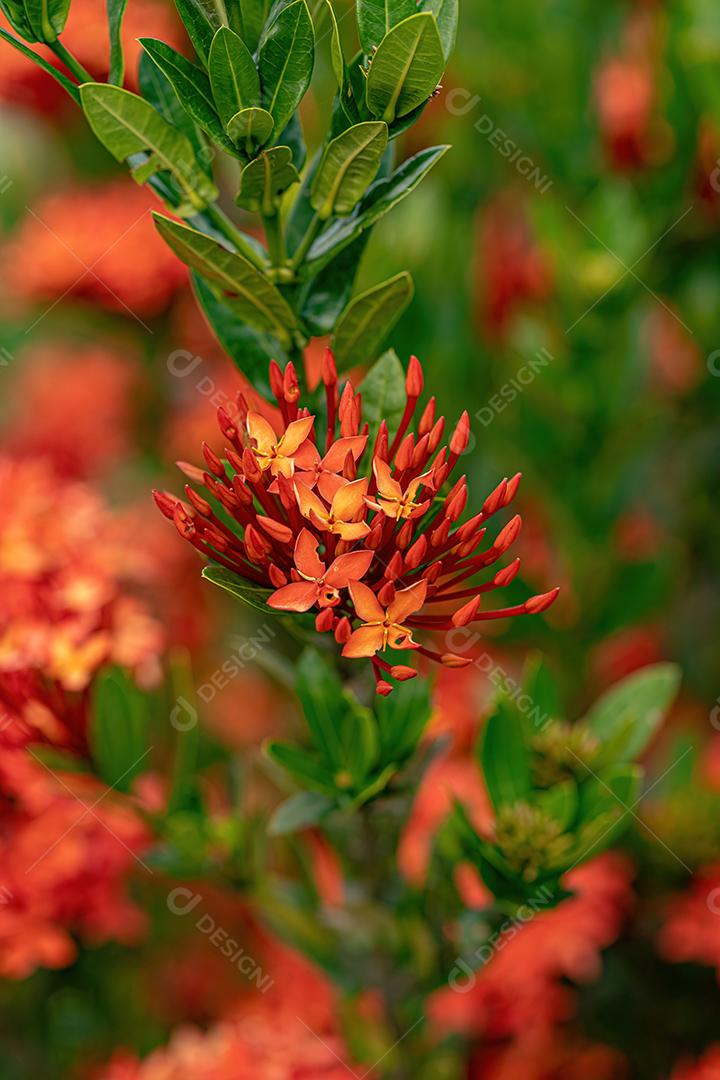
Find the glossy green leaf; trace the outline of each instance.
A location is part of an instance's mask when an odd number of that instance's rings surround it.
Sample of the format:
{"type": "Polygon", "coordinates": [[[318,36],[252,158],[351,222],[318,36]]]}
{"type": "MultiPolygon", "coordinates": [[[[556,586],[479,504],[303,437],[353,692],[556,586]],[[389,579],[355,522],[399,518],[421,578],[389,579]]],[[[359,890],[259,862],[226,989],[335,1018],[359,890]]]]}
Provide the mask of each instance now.
{"type": "Polygon", "coordinates": [[[346,708],[341,681],[329,662],[316,649],[307,649],[303,653],[297,666],[297,692],[316,748],[337,769],[344,768],[346,761],[340,729],[341,721],[346,708]]]}
{"type": "Polygon", "coordinates": [[[481,741],[480,760],[487,790],[495,810],[503,806],[526,800],[532,786],[530,756],[525,741],[522,718],[516,707],[501,697],[497,702],[495,711],[487,720],[481,741]]]}
{"type": "Polygon", "coordinates": [[[262,93],[262,104],[273,117],[275,134],[279,135],[292,116],[309,86],[314,66],[314,32],[311,17],[305,0],[295,0],[282,10],[263,34],[258,55],[258,63],[262,93]]]}
{"type": "Polygon", "coordinates": [[[92,755],[104,780],[111,786],[125,792],[130,790],[133,779],[149,766],[148,726],[149,720],[146,699],[122,669],[112,668],[100,674],[94,683],[89,730],[89,739],[92,755]]]}
{"type": "Polygon", "coordinates": [[[318,761],[316,756],[289,744],[278,742],[271,742],[265,746],[265,751],[270,758],[287,771],[302,785],[322,792],[332,797],[336,792],[332,771],[325,764],[318,761]]]}
{"type": "Polygon", "coordinates": [[[142,152],[148,153],[148,161],[131,171],[137,182],[144,182],[155,172],[168,170],[188,196],[195,209],[201,208],[203,203],[216,200],[218,192],[213,183],[197,165],[192,147],[185,135],[170,126],[150,104],[138,96],[118,87],[97,83],[86,83],[80,89],[82,106],[91,128],[99,139],[119,162],[142,152]]]}
{"type": "Polygon", "coordinates": [[[63,30],[67,19],[70,7],[70,0],[24,0],[25,15],[37,41],[49,43],[55,42],[63,30]]]}
{"type": "MultiPolygon", "coordinates": [[[[345,770],[351,779],[354,790],[361,789],[369,777],[377,761],[378,751],[378,740],[376,723],[372,712],[353,697],[347,694],[345,700],[346,710],[341,723],[342,743],[344,754],[345,770]]],[[[347,777],[340,778],[347,783],[347,777]]]]}
{"type": "MultiPolygon", "coordinates": [[[[150,103],[171,125],[179,130],[188,138],[199,161],[204,162],[208,157],[208,151],[199,128],[181,105],[175,90],[165,75],[144,51],[140,56],[138,70],[140,91],[144,99],[150,103]]],[[[206,166],[204,171],[209,171],[206,166]]]]}
{"type": "Polygon", "coordinates": [[[40,68],[60,85],[73,99],[79,105],[81,101],[79,88],[68,78],[53,65],[5,30],[0,27],[0,39],[8,43],[26,58],[40,68]]]}
{"type": "MultiPolygon", "coordinates": [[[[7,19],[13,29],[27,42],[34,42],[38,39],[27,16],[24,3],[19,0],[0,0],[0,9],[7,19]]],[[[30,56],[36,55],[30,50],[26,50],[30,56]]],[[[6,39],[14,41],[9,34],[6,39]]]]}
{"type": "Polygon", "coordinates": [[[227,132],[231,139],[239,146],[243,148],[248,156],[252,156],[269,140],[273,130],[273,119],[269,112],[261,108],[253,107],[241,110],[230,119],[227,125],[227,132]]]}
{"type": "Polygon", "coordinates": [[[239,319],[237,313],[231,305],[216,295],[213,286],[198,274],[193,271],[192,276],[193,290],[199,305],[217,339],[225,351],[258,392],[267,398],[270,394],[268,371],[268,357],[274,357],[283,368],[290,358],[271,335],[257,331],[239,319]]]}
{"type": "Polygon", "coordinates": [[[213,98],[218,113],[225,126],[240,110],[260,105],[260,85],[259,76],[251,54],[242,39],[227,27],[221,27],[214,36],[209,54],[208,68],[213,98]]]}
{"type": "Polygon", "coordinates": [[[289,147],[279,146],[265,151],[243,169],[240,179],[240,189],[235,201],[240,206],[248,210],[269,215],[275,212],[286,191],[294,184],[300,182],[300,176],[292,161],[292,153],[289,147]]]}
{"type": "Polygon", "coordinates": [[[603,744],[612,742],[615,757],[630,760],[638,756],[645,748],[661,724],[677,693],[681,679],[680,669],[675,664],[661,663],[644,668],[632,674],[613,686],[594,704],[583,720],[603,744]]]}
{"type": "Polygon", "coordinates": [[[427,100],[435,90],[444,70],[445,62],[442,43],[433,14],[425,12],[413,15],[393,28],[384,39],[373,57],[367,79],[366,100],[370,113],[390,123],[397,117],[403,117],[427,100]]]}
{"type": "Polygon", "coordinates": [[[342,94],[345,84],[345,64],[337,19],[332,5],[331,0],[325,0],[327,10],[329,15],[330,23],[330,31],[331,41],[330,45],[331,57],[331,62],[340,93],[342,94]]]}
{"type": "Polygon", "coordinates": [[[313,244],[301,269],[301,276],[310,276],[318,272],[345,247],[354,241],[411,193],[446,152],[449,147],[441,146],[424,150],[406,161],[389,177],[376,180],[371,186],[350,215],[334,222],[322,232],[313,244]]]}
{"type": "Polygon", "coordinates": [[[298,306],[302,319],[312,334],[319,335],[331,333],[334,329],[338,318],[349,302],[367,243],[369,234],[365,234],[352,244],[342,250],[337,257],[329,262],[320,273],[305,284],[299,293],[298,306]]]}
{"type": "Polygon", "coordinates": [[[292,310],[278,290],[265,276],[242,255],[230,251],[213,238],[158,214],[153,214],[156,226],[164,239],[182,261],[222,288],[223,292],[231,298],[232,306],[245,321],[259,330],[272,332],[282,343],[288,343],[291,329],[296,325],[292,310]]]}
{"type": "Polygon", "coordinates": [[[124,74],[124,57],[122,39],[121,35],[123,19],[128,0],[106,0],[110,45],[110,60],[108,82],[122,86],[124,74]]]}
{"type": "Polygon", "coordinates": [[[425,0],[424,9],[431,12],[435,17],[443,47],[444,56],[446,63],[455,47],[457,33],[459,10],[458,0],[425,0]]]}
{"type": "Polygon", "coordinates": [[[227,24],[228,19],[221,17],[224,12],[221,4],[217,4],[212,0],[175,0],[175,5],[182,21],[198,56],[206,67],[214,34],[221,25],[227,24]]]}
{"type": "Polygon", "coordinates": [[[231,21],[232,28],[240,35],[251,53],[256,52],[263,30],[271,9],[271,0],[240,0],[236,4],[233,17],[231,21]]]}
{"type": "Polygon", "coordinates": [[[333,805],[332,799],[319,792],[307,792],[303,791],[288,799],[279,806],[272,816],[268,825],[268,834],[277,836],[293,834],[309,827],[317,825],[333,805]]]}
{"type": "Polygon", "coordinates": [[[388,140],[388,129],[384,122],[376,121],[359,124],[348,129],[328,144],[315,177],[311,191],[311,204],[321,218],[326,219],[332,215],[343,216],[350,214],[377,175],[388,140]]]}
{"type": "Polygon", "coordinates": [[[337,324],[333,342],[333,348],[337,362],[342,368],[357,362],[366,362],[375,358],[386,337],[412,299],[413,285],[411,275],[403,272],[355,297],[342,314],[337,324]]]}
{"type": "Polygon", "coordinates": [[[266,602],[273,590],[264,588],[249,582],[223,567],[211,565],[203,568],[202,577],[226,591],[250,607],[267,615],[277,615],[274,609],[268,607],[266,602]]]}
{"type": "Polygon", "coordinates": [[[357,0],[357,19],[359,36],[364,52],[369,55],[374,47],[378,47],[384,38],[394,26],[419,12],[416,0],[357,0]]]}
{"type": "Polygon", "coordinates": [[[363,409],[363,417],[369,424],[370,431],[369,444],[373,446],[377,430],[382,420],[386,419],[391,438],[399,425],[406,405],[405,373],[399,358],[392,349],[378,359],[358,388],[358,392],[362,395],[363,409]]]}
{"type": "Polygon", "coordinates": [[[418,678],[399,684],[389,697],[378,697],[374,705],[377,721],[382,763],[395,762],[400,763],[414,753],[429,721],[432,707],[429,687],[427,680],[418,678]]]}
{"type": "Polygon", "coordinates": [[[170,46],[158,40],[144,38],[139,40],[148,55],[169,80],[176,92],[181,104],[191,118],[216,142],[233,155],[237,153],[232,141],[228,137],[216,110],[208,77],[200,68],[193,64],[170,46]]]}

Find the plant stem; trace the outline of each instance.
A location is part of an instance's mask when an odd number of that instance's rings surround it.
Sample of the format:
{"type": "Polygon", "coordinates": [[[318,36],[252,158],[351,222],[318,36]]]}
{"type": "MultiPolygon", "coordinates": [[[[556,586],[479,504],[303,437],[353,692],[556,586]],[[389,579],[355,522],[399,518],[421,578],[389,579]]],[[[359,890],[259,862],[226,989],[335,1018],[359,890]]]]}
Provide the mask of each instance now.
{"type": "Polygon", "coordinates": [[[279,213],[275,212],[267,215],[263,214],[262,218],[272,265],[279,268],[286,265],[287,259],[284,234],[281,224],[279,213]]]}
{"type": "Polygon", "coordinates": [[[233,244],[235,248],[257,268],[261,270],[267,269],[264,262],[233,222],[216,203],[207,204],[203,211],[223,235],[233,244]]]}
{"type": "Polygon", "coordinates": [[[302,264],[313,242],[322,223],[319,213],[315,213],[292,259],[291,265],[294,270],[297,270],[302,264]]]}
{"type": "Polygon", "coordinates": [[[58,40],[48,45],[51,50],[63,63],[72,74],[77,78],[80,83],[93,82],[93,77],[65,47],[58,40]]]}

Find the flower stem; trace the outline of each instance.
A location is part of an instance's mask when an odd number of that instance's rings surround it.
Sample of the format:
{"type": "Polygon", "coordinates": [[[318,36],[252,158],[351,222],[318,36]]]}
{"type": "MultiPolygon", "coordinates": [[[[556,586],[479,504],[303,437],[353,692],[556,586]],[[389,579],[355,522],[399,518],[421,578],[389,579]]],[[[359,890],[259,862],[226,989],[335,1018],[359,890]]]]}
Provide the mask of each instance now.
{"type": "Polygon", "coordinates": [[[313,242],[322,223],[322,219],[318,213],[315,213],[309,224],[307,229],[292,259],[292,267],[296,272],[302,264],[313,242]]]}
{"type": "Polygon", "coordinates": [[[48,46],[51,50],[63,63],[70,72],[77,78],[80,83],[93,82],[93,77],[79,62],[62,44],[58,39],[48,46]]]}
{"type": "Polygon", "coordinates": [[[280,268],[286,266],[287,258],[285,240],[279,213],[275,212],[271,214],[263,214],[262,218],[270,257],[273,266],[280,268]]]}
{"type": "Polygon", "coordinates": [[[232,243],[234,247],[258,269],[265,270],[266,266],[263,260],[249,243],[247,239],[232,221],[217,204],[207,204],[203,211],[223,235],[232,243]]]}

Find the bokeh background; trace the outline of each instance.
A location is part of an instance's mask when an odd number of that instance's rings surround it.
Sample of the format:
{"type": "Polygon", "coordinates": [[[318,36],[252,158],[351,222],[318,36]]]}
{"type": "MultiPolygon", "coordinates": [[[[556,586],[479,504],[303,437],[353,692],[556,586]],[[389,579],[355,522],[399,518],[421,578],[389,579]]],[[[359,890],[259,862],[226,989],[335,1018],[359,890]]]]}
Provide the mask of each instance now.
{"type": "MultiPolygon", "coordinates": [[[[407,267],[417,290],[391,341],[403,359],[416,352],[445,415],[470,410],[473,436],[465,464],[477,490],[491,490],[501,477],[522,470],[522,582],[536,593],[561,584],[561,597],[546,617],[503,624],[481,644],[503,672],[516,674],[528,649],[542,649],[559,680],[572,718],[617,678],[656,660],[675,659],[684,670],[682,696],[649,758],[650,791],[637,807],[623,848],[577,871],[578,896],[556,912],[538,917],[495,957],[471,996],[440,995],[434,1022],[477,1039],[473,1078],[632,1077],[712,1080],[720,1075],[718,970],[720,966],[720,516],[717,511],[720,452],[720,12],[712,1],[470,0],[462,5],[458,46],[442,88],[399,151],[445,141],[454,147],[421,188],[376,229],[361,274],[368,285],[407,267]]],[[[266,733],[297,724],[278,672],[244,658],[234,673],[217,679],[218,662],[233,653],[239,613],[199,583],[199,564],[152,507],[149,488],[173,484],[173,461],[196,458],[201,439],[215,440],[214,407],[238,388],[238,374],[211,337],[194,305],[185,270],[152,230],[152,194],[136,186],[99,146],[62,90],[5,44],[0,42],[1,392],[0,669],[12,668],[14,621],[51,622],[46,594],[29,596],[32,565],[53,573],[53,589],[80,588],[79,609],[112,603],[112,655],[151,687],[175,650],[189,650],[216,744],[252,762],[266,733]]],[[[312,1027],[336,1038],[332,997],[320,978],[265,937],[248,910],[221,889],[206,904],[214,919],[284,976],[267,996],[257,993],[189,918],[169,913],[165,884],[142,868],[142,817],[111,800],[79,823],[74,785],[63,791],[36,765],[6,748],[1,777],[0,877],[16,902],[0,903],[0,1061],[7,1080],[33,1076],[127,1080],[173,1077],[171,1056],[198,1053],[195,1077],[234,1080],[238,1048],[175,1043],[167,1062],[143,1069],[136,1062],[187,1022],[209,1027],[240,1012],[260,1035],[313,1000],[312,1027]]],[[[450,791],[480,800],[468,772],[468,747],[494,689],[487,671],[441,678],[434,725],[456,740],[421,797],[404,853],[408,874],[421,872],[428,837],[449,806],[450,791]]],[[[184,46],[172,6],[161,0],[130,0],[125,28],[131,86],[142,33],[184,46]]],[[[107,62],[102,0],[74,0],[65,42],[94,74],[107,62]]],[[[42,659],[71,692],[84,693],[98,661],[55,642],[42,659]]],[[[326,40],[305,122],[309,142],[317,141],[331,86],[326,40]]],[[[192,862],[197,844],[189,828],[178,844],[192,862]]],[[[17,687],[5,688],[2,705],[11,714],[17,687]]]]}

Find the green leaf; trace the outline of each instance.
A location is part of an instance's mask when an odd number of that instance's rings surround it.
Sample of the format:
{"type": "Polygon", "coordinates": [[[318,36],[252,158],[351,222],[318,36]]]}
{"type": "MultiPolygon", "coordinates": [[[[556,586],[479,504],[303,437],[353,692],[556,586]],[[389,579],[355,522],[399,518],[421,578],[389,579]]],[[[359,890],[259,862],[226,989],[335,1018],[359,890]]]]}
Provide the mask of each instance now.
{"type": "Polygon", "coordinates": [[[529,720],[536,729],[541,729],[548,721],[560,718],[562,714],[562,708],[557,684],[550,669],[542,655],[534,652],[528,659],[523,675],[523,690],[531,701],[529,720]]]}
{"type": "Polygon", "coordinates": [[[148,54],[142,52],[139,61],[139,86],[142,97],[152,105],[168,123],[182,132],[189,140],[197,158],[203,159],[207,157],[206,145],[198,127],[182,106],[172,85],[165,75],[151,59],[148,54]]]}
{"type": "Polygon", "coordinates": [[[385,122],[371,121],[353,126],[331,141],[325,151],[311,189],[311,204],[324,220],[334,214],[341,216],[351,213],[377,174],[388,142],[388,130],[385,122]]]}
{"type": "Polygon", "coordinates": [[[661,663],[641,669],[613,686],[594,704],[583,720],[603,743],[612,742],[615,756],[631,760],[638,756],[645,748],[662,722],[677,693],[681,678],[681,671],[675,664],[661,663]]]}
{"type": "Polygon", "coordinates": [[[366,100],[370,113],[390,123],[397,117],[403,117],[429,99],[436,88],[444,70],[445,62],[442,43],[434,17],[430,12],[414,14],[394,27],[384,39],[373,57],[367,79],[366,100]]]}
{"type": "Polygon", "coordinates": [[[274,337],[260,333],[241,321],[233,307],[218,297],[209,283],[194,271],[191,276],[196,299],[219,343],[256,390],[264,396],[269,397],[271,392],[268,377],[268,357],[274,357],[283,368],[290,357],[282,350],[274,337]]]}
{"type": "Polygon", "coordinates": [[[305,649],[297,666],[297,691],[315,746],[336,770],[346,766],[346,758],[340,728],[346,706],[342,691],[342,684],[338,676],[327,660],[316,649],[305,649]]]}
{"type": "Polygon", "coordinates": [[[363,409],[363,417],[369,424],[369,445],[373,445],[381,420],[386,419],[391,438],[399,425],[406,405],[405,373],[397,355],[393,350],[389,350],[378,359],[358,388],[358,392],[362,395],[363,409]]]}
{"type": "Polygon", "coordinates": [[[170,716],[171,723],[176,732],[170,789],[167,807],[169,813],[175,813],[195,804],[197,793],[197,765],[200,737],[200,726],[198,722],[198,704],[189,653],[175,649],[171,654],[169,667],[170,683],[174,701],[170,716]]]}
{"type": "Polygon", "coordinates": [[[457,32],[459,8],[458,0],[425,0],[425,9],[431,12],[435,17],[443,47],[444,56],[446,63],[455,47],[457,32]]]}
{"type": "Polygon", "coordinates": [[[181,104],[191,118],[216,142],[231,154],[237,156],[236,148],[227,136],[220,118],[216,112],[209,79],[203,71],[170,46],[159,40],[143,38],[139,41],[146,52],[171,83],[181,104]]]}
{"type": "Polygon", "coordinates": [[[525,742],[523,721],[519,711],[507,700],[501,698],[497,701],[495,711],[487,720],[481,742],[480,759],[488,794],[495,809],[527,799],[532,787],[530,756],[525,742]]]}
{"type": "Polygon", "coordinates": [[[276,287],[251,263],[239,253],[230,251],[213,238],[154,212],[153,217],[160,233],[179,258],[211,281],[221,286],[225,294],[230,294],[231,306],[252,326],[259,330],[272,332],[282,344],[288,345],[290,341],[290,330],[296,326],[294,313],[276,287]]]}
{"type": "Polygon", "coordinates": [[[352,695],[345,695],[346,710],[341,725],[343,755],[346,768],[350,775],[355,789],[362,788],[363,784],[368,778],[378,758],[378,737],[375,719],[371,711],[362,705],[352,695]]]}
{"type": "Polygon", "coordinates": [[[345,64],[337,19],[332,5],[331,0],[325,0],[327,11],[328,11],[331,24],[331,63],[341,96],[345,86],[345,64]]]}
{"type": "Polygon", "coordinates": [[[279,806],[273,814],[268,825],[268,831],[270,835],[278,836],[291,834],[318,824],[322,818],[333,805],[332,800],[320,792],[304,791],[297,794],[288,799],[279,806]]]}
{"type": "Polygon", "coordinates": [[[579,785],[579,819],[582,824],[590,823],[602,815],[607,815],[620,806],[621,810],[631,809],[638,799],[644,774],[641,767],[631,764],[617,764],[601,770],[595,775],[588,774],[587,779],[579,785]]]}
{"type": "Polygon", "coordinates": [[[233,28],[242,38],[248,49],[252,53],[256,52],[271,6],[270,0],[241,0],[236,9],[233,20],[233,28]]]}
{"type": "Polygon", "coordinates": [[[53,78],[73,99],[79,105],[81,101],[79,88],[68,78],[53,65],[29,48],[22,42],[0,27],[0,40],[4,40],[15,48],[20,53],[53,78]]]}
{"type": "Polygon", "coordinates": [[[354,241],[411,193],[446,152],[448,146],[440,146],[421,151],[403,163],[390,177],[379,179],[374,182],[349,216],[334,222],[322,232],[313,244],[301,269],[301,274],[307,277],[317,273],[346,246],[354,241]]]}
{"type": "Polygon", "coordinates": [[[244,144],[244,150],[248,156],[253,156],[269,140],[273,130],[273,119],[270,113],[261,108],[253,107],[241,110],[230,119],[227,125],[227,130],[231,139],[238,145],[244,144]]]}
{"type": "Polygon", "coordinates": [[[262,90],[262,104],[274,118],[274,132],[278,135],[289,121],[309,86],[314,64],[314,34],[312,20],[305,0],[294,0],[277,15],[263,34],[258,55],[258,65],[262,90]]]}
{"type": "Polygon", "coordinates": [[[70,0],[24,0],[25,14],[37,41],[49,43],[55,42],[63,30],[67,19],[70,7],[70,0]]]}
{"type": "Polygon", "coordinates": [[[413,285],[411,275],[403,272],[355,297],[340,317],[334,335],[333,348],[337,363],[344,368],[356,362],[367,362],[375,358],[384,340],[413,297],[413,285]]]}
{"type": "Polygon", "coordinates": [[[305,284],[300,291],[297,304],[303,321],[314,335],[330,334],[335,328],[337,321],[350,299],[369,237],[367,233],[342,250],[337,257],[329,262],[320,273],[305,284]]]}
{"type": "Polygon", "coordinates": [[[221,7],[212,0],[175,0],[175,5],[196,52],[201,61],[207,66],[212,40],[217,29],[227,21],[220,16],[221,7]]]}
{"type": "Polygon", "coordinates": [[[384,698],[379,697],[374,705],[377,721],[380,744],[381,763],[401,762],[414,753],[431,715],[431,698],[427,680],[418,678],[403,683],[396,687],[392,694],[384,698]]]}
{"type": "Polygon", "coordinates": [[[80,89],[82,106],[93,132],[118,161],[124,161],[137,153],[145,152],[149,155],[146,164],[133,170],[132,174],[138,182],[145,182],[153,172],[168,170],[187,194],[194,209],[201,209],[206,202],[214,201],[218,194],[214,184],[196,164],[192,147],[188,139],[168,124],[150,104],[138,96],[118,87],[97,83],[86,83],[80,89]]]}
{"type": "Polygon", "coordinates": [[[251,54],[242,39],[227,27],[221,27],[214,36],[209,54],[208,67],[213,97],[218,114],[225,126],[240,110],[260,105],[260,85],[259,76],[251,54]]]}
{"type": "Polygon", "coordinates": [[[287,771],[301,784],[322,792],[333,798],[336,793],[332,771],[325,765],[317,761],[316,757],[292,745],[279,742],[272,742],[266,744],[265,751],[269,757],[287,771]]]}
{"type": "Polygon", "coordinates": [[[417,13],[418,7],[415,0],[357,0],[357,18],[359,37],[365,54],[371,54],[373,47],[377,47],[394,26],[417,13]]]}
{"type": "Polygon", "coordinates": [[[123,19],[128,0],[106,0],[110,43],[110,61],[108,79],[109,83],[122,86],[124,74],[124,59],[121,33],[123,19]]]}
{"type": "Polygon", "coordinates": [[[556,784],[550,789],[540,792],[534,796],[533,802],[553,818],[565,829],[569,829],[574,819],[578,809],[578,789],[574,780],[567,780],[556,784]]]}
{"type": "MultiPolygon", "coordinates": [[[[13,29],[26,41],[33,42],[40,40],[36,35],[28,19],[24,4],[19,0],[0,0],[0,8],[13,29]]],[[[3,35],[8,40],[14,43],[14,39],[3,31],[3,35]]],[[[27,49],[27,54],[32,57],[38,55],[27,49]]]]}
{"type": "Polygon", "coordinates": [[[275,615],[280,614],[267,605],[267,599],[273,591],[243,579],[226,568],[212,565],[203,568],[202,577],[233,595],[248,606],[267,615],[275,615]]]}
{"type": "Polygon", "coordinates": [[[103,672],[96,681],[93,688],[89,735],[90,750],[104,780],[112,787],[125,792],[129,791],[133,779],[148,767],[148,712],[144,696],[122,669],[113,668],[103,672]]]}
{"type": "Polygon", "coordinates": [[[248,210],[269,215],[275,212],[285,192],[294,184],[300,182],[300,176],[292,161],[292,153],[289,147],[279,146],[265,151],[242,170],[240,181],[240,189],[235,201],[240,206],[248,210]]]}

